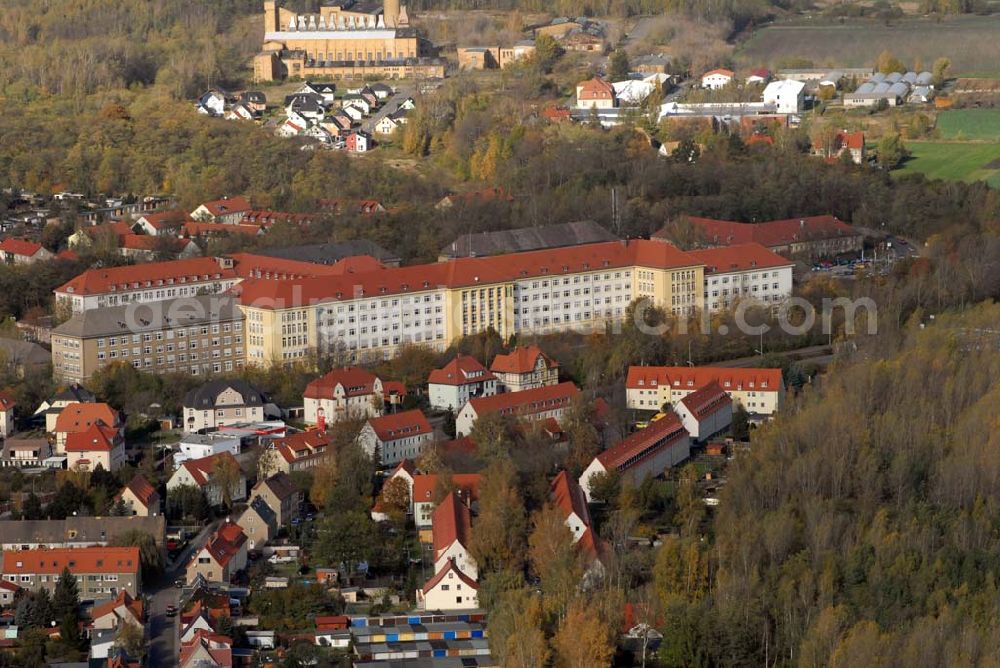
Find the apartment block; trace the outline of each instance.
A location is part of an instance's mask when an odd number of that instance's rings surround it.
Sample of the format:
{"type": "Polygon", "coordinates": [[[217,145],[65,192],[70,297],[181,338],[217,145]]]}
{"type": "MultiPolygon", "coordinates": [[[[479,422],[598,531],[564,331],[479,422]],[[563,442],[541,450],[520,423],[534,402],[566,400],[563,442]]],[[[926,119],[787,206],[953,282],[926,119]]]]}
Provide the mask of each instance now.
{"type": "Polygon", "coordinates": [[[99,599],[114,598],[123,590],[134,598],[141,593],[139,547],[88,547],[68,549],[38,549],[3,553],[3,579],[24,589],[35,591],[46,589],[52,594],[65,567],[76,577],[81,599],[99,599]]]}

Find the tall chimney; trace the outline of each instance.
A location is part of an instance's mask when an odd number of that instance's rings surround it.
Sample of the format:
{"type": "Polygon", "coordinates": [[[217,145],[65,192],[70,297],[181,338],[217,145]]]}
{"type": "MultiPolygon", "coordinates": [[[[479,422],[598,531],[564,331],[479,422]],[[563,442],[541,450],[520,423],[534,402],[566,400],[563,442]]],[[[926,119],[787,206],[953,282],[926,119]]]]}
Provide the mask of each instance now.
{"type": "Polygon", "coordinates": [[[396,28],[398,24],[398,19],[400,11],[400,4],[399,0],[384,0],[383,11],[384,19],[385,23],[388,28],[396,28]]]}
{"type": "Polygon", "coordinates": [[[279,24],[279,14],[275,0],[267,0],[264,2],[265,32],[277,32],[281,30],[281,26],[279,24]]]}

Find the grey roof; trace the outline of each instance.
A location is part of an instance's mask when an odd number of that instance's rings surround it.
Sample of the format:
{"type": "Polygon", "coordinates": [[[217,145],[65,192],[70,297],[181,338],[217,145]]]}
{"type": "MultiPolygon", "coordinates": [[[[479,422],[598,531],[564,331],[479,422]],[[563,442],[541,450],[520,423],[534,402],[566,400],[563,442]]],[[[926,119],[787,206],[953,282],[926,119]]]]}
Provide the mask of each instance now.
{"type": "Polygon", "coordinates": [[[134,516],[130,517],[92,517],[72,516],[62,520],[36,520],[0,521],[0,542],[8,544],[19,544],[74,542],[79,543],[108,542],[117,536],[134,529],[150,534],[156,539],[157,543],[162,543],[165,531],[165,518],[161,515],[153,517],[134,516]]]}
{"type": "Polygon", "coordinates": [[[580,221],[527,228],[463,235],[441,250],[441,255],[454,258],[461,257],[476,257],[578,245],[583,244],[613,241],[618,238],[594,221],[580,221]]]}
{"type": "Polygon", "coordinates": [[[380,82],[369,85],[369,87],[373,92],[377,91],[390,92],[390,94],[393,90],[392,87],[387,84],[380,82]]]}
{"type": "Polygon", "coordinates": [[[902,81],[892,84],[887,91],[888,95],[897,97],[904,96],[908,93],[909,89],[909,85],[902,81]]]}
{"type": "Polygon", "coordinates": [[[185,395],[183,404],[185,408],[208,409],[219,407],[216,403],[218,396],[227,389],[232,388],[244,398],[241,406],[263,406],[265,398],[261,392],[245,381],[238,379],[227,380],[223,379],[217,379],[208,382],[201,386],[190,391],[185,395]]]}
{"type": "Polygon", "coordinates": [[[876,72],[869,80],[870,82],[875,83],[880,83],[886,79],[886,74],[880,72],[876,72]]]}
{"type": "Polygon", "coordinates": [[[933,81],[933,75],[929,72],[924,71],[920,73],[917,77],[915,83],[923,86],[930,85],[933,81]]]}
{"type": "Polygon", "coordinates": [[[212,445],[220,441],[226,440],[230,441],[235,440],[239,440],[238,436],[233,435],[226,432],[221,432],[217,433],[213,432],[208,434],[185,434],[181,439],[179,444],[206,445],[212,445]]]}
{"type": "Polygon", "coordinates": [[[930,96],[932,92],[932,88],[928,86],[921,86],[923,85],[914,87],[911,95],[920,98],[925,98],[930,96]]]}
{"type": "Polygon", "coordinates": [[[867,82],[860,85],[855,91],[856,94],[862,94],[873,93],[875,88],[875,83],[871,82],[867,82]]]}
{"type": "Polygon", "coordinates": [[[910,71],[902,75],[902,80],[911,85],[916,82],[918,76],[916,72],[910,71]]]}
{"type": "Polygon", "coordinates": [[[886,75],[884,81],[891,83],[895,83],[901,80],[904,75],[898,72],[891,72],[886,75]]]}
{"type": "Polygon", "coordinates": [[[0,353],[8,364],[12,364],[16,366],[35,365],[43,365],[51,362],[51,354],[39,345],[31,342],[16,339],[0,338],[0,353]]]}
{"type": "Polygon", "coordinates": [[[89,310],[76,314],[69,320],[53,330],[54,334],[83,338],[90,338],[123,334],[134,334],[159,331],[176,327],[196,326],[203,324],[242,321],[244,317],[236,299],[230,296],[214,295],[191,296],[141,304],[133,304],[89,310]]]}
{"type": "Polygon", "coordinates": [[[386,264],[399,263],[399,257],[371,241],[364,239],[346,241],[258,250],[258,254],[271,257],[309,262],[318,264],[331,265],[347,257],[362,255],[368,255],[386,264]]]}
{"type": "Polygon", "coordinates": [[[275,513],[261,496],[257,496],[252,499],[244,513],[253,509],[263,521],[267,523],[273,530],[277,530],[277,517],[275,513]]]}

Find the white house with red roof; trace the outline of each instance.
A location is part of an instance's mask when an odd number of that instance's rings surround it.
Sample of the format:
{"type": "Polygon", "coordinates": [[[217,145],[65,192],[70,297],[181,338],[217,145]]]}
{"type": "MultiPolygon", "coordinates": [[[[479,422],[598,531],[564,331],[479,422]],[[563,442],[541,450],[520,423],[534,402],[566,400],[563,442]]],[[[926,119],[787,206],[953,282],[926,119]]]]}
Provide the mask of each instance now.
{"type": "Polygon", "coordinates": [[[318,425],[321,430],[328,424],[350,418],[373,417],[381,415],[384,409],[385,391],[381,379],[364,369],[357,367],[346,367],[332,370],[320,378],[308,383],[304,393],[304,418],[306,423],[318,425]]]}
{"type": "Polygon", "coordinates": [[[428,391],[430,406],[443,410],[457,411],[472,398],[483,396],[491,396],[497,394],[497,380],[493,373],[488,370],[477,360],[471,356],[459,354],[442,368],[432,371],[428,379],[428,391]]]}
{"type": "Polygon", "coordinates": [[[418,606],[426,610],[438,610],[442,611],[475,609],[479,607],[478,596],[478,585],[475,580],[463,573],[453,561],[449,561],[446,565],[435,574],[417,593],[418,606]]]}
{"type": "Polygon", "coordinates": [[[418,473],[413,475],[413,482],[411,492],[411,511],[416,526],[422,533],[433,526],[433,513],[436,507],[440,492],[439,485],[448,482],[450,488],[460,502],[473,510],[478,501],[481,481],[481,475],[477,473],[467,474],[451,474],[446,481],[436,474],[422,474],[418,473]]]}
{"type": "Polygon", "coordinates": [[[711,70],[703,74],[701,78],[701,86],[706,89],[717,90],[721,89],[728,85],[733,81],[735,74],[732,70],[722,68],[711,70]]]}
{"type": "Polygon", "coordinates": [[[98,630],[117,629],[127,624],[134,626],[141,629],[144,625],[144,607],[141,599],[134,599],[126,590],[121,590],[116,598],[94,606],[90,612],[93,628],[98,630]]]}
{"type": "Polygon", "coordinates": [[[15,428],[15,424],[14,420],[15,416],[16,401],[13,395],[8,391],[4,390],[0,390],[0,437],[7,438],[14,433],[15,428]]]}
{"type": "Polygon", "coordinates": [[[232,668],[233,664],[232,639],[212,631],[198,630],[192,639],[181,644],[179,655],[179,668],[232,668]]]}
{"type": "Polygon", "coordinates": [[[497,379],[501,392],[516,392],[559,384],[559,364],[545,353],[536,345],[517,347],[508,354],[497,354],[490,367],[490,371],[497,379]]]}
{"type": "Polygon", "coordinates": [[[762,85],[767,83],[771,77],[771,72],[767,68],[760,67],[750,70],[744,82],[748,85],[762,85]]]}
{"type": "Polygon", "coordinates": [[[417,409],[370,418],[359,433],[358,442],[365,451],[384,466],[394,465],[405,459],[417,459],[422,453],[424,448],[431,444],[434,438],[433,430],[423,413],[417,409]]]}
{"type": "Polygon", "coordinates": [[[114,502],[122,501],[129,510],[131,515],[146,517],[161,515],[160,495],[142,474],[136,474],[122,489],[114,498],[114,502]]]}
{"type": "Polygon", "coordinates": [[[687,395],[715,382],[751,415],[769,417],[780,409],[784,402],[785,390],[781,370],[776,368],[680,367],[659,367],[631,366],[626,379],[626,406],[631,409],[657,411],[666,405],[673,406],[687,395]]]}
{"type": "Polygon", "coordinates": [[[618,105],[614,87],[610,83],[594,76],[594,78],[578,83],[576,89],[577,108],[584,109],[611,109],[618,105]]]}
{"type": "Polygon", "coordinates": [[[190,218],[197,221],[230,224],[238,224],[246,213],[252,210],[249,200],[242,196],[234,196],[203,203],[191,212],[190,218]]]}
{"type": "Polygon", "coordinates": [[[573,534],[573,541],[578,542],[591,527],[591,519],[586,497],[577,480],[571,476],[563,469],[550,484],[550,498],[554,506],[560,510],[565,516],[565,522],[573,534]]]}
{"type": "Polygon", "coordinates": [[[8,238],[0,242],[0,257],[6,264],[29,264],[40,261],[52,260],[54,255],[39,243],[27,240],[12,238],[8,238]]]}
{"type": "Polygon", "coordinates": [[[459,500],[454,492],[450,492],[433,511],[432,531],[435,573],[446,567],[448,562],[452,562],[465,574],[474,580],[478,579],[478,570],[476,562],[469,550],[471,531],[471,513],[469,508],[459,500]]]}
{"type": "Polygon", "coordinates": [[[479,417],[494,412],[505,416],[528,421],[539,421],[551,418],[558,421],[570,407],[573,400],[579,395],[579,390],[573,382],[565,382],[555,385],[549,385],[519,392],[507,393],[473,399],[466,403],[456,418],[456,432],[459,437],[468,435],[479,417]]]}
{"type": "Polygon", "coordinates": [[[200,576],[207,582],[229,583],[234,574],[246,567],[247,561],[247,537],[238,525],[227,521],[216,532],[201,549],[193,554],[186,567],[186,580],[190,585],[200,576]]]}
{"type": "Polygon", "coordinates": [[[208,457],[186,461],[172,474],[167,483],[168,492],[182,486],[195,486],[204,492],[209,503],[214,506],[221,505],[224,500],[223,490],[220,483],[217,479],[217,469],[222,461],[226,462],[225,466],[234,467],[239,473],[236,480],[233,480],[229,491],[231,501],[236,502],[246,499],[246,479],[235,457],[230,452],[226,451],[208,457]]]}
{"type": "Polygon", "coordinates": [[[688,253],[704,263],[704,302],[706,309],[712,312],[724,311],[734,307],[741,301],[753,301],[773,305],[783,302],[792,295],[794,263],[755,242],[730,246],[690,251],[688,253]]]}
{"type": "Polygon", "coordinates": [[[6,607],[12,605],[21,588],[14,583],[0,578],[0,607],[6,607]]]}
{"type": "Polygon", "coordinates": [[[190,218],[186,212],[178,209],[143,214],[132,225],[132,231],[150,236],[177,236],[186,222],[190,222],[190,218]]]}
{"type": "Polygon", "coordinates": [[[594,476],[616,470],[624,480],[637,487],[647,478],[661,475],[668,469],[687,459],[690,454],[690,438],[679,418],[672,413],[667,416],[632,434],[614,446],[598,454],[581,475],[579,482],[589,502],[591,498],[591,480],[594,476]]]}
{"type": "Polygon", "coordinates": [[[99,420],[83,431],[71,432],[67,437],[63,447],[67,459],[66,468],[93,471],[99,466],[108,471],[117,471],[125,462],[124,438],[118,428],[110,426],[99,420]]]}
{"type": "Polygon", "coordinates": [[[732,399],[721,387],[716,380],[711,382],[686,396],[674,404],[674,410],[680,418],[684,427],[694,441],[702,441],[730,427],[732,420],[732,399]]]}
{"type": "Polygon", "coordinates": [[[332,455],[333,432],[326,430],[311,430],[291,435],[272,441],[271,449],[274,455],[268,454],[269,462],[268,474],[280,471],[286,473],[305,470],[314,467],[326,457],[332,455]]]}

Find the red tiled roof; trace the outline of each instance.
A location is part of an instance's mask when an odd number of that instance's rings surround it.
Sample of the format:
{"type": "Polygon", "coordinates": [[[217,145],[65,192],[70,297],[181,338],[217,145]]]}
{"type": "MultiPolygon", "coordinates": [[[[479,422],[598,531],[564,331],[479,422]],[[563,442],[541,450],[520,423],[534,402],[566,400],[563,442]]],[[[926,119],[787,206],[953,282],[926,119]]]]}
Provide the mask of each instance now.
{"type": "Polygon", "coordinates": [[[750,76],[765,78],[770,77],[771,73],[767,68],[761,67],[751,69],[750,76]]]}
{"type": "Polygon", "coordinates": [[[426,594],[429,592],[446,577],[449,572],[454,572],[456,576],[467,586],[473,590],[478,590],[478,584],[459,569],[453,559],[449,559],[448,563],[423,586],[423,593],[426,594]]]}
{"type": "Polygon", "coordinates": [[[385,211],[385,207],[377,200],[371,199],[352,200],[341,198],[335,198],[331,199],[320,199],[319,203],[322,208],[333,211],[338,214],[344,212],[345,208],[351,209],[353,212],[365,215],[370,215],[385,211]]]}
{"type": "Polygon", "coordinates": [[[242,196],[236,196],[234,197],[221,199],[203,203],[202,205],[214,216],[222,216],[241,212],[250,211],[252,207],[247,199],[242,196]]]}
{"type": "Polygon", "coordinates": [[[91,619],[95,621],[108,614],[114,613],[117,608],[123,606],[132,613],[137,622],[142,623],[143,619],[143,605],[141,600],[133,599],[126,590],[122,589],[116,598],[97,605],[93,607],[90,613],[91,619]]]}
{"type": "Polygon", "coordinates": [[[113,291],[194,283],[211,280],[236,279],[237,275],[234,269],[223,269],[214,257],[195,258],[88,270],[56,289],[55,292],[82,295],[100,294],[113,291]]]}
{"type": "Polygon", "coordinates": [[[780,267],[793,266],[793,262],[775,253],[758,243],[748,243],[705,249],[693,250],[688,252],[705,265],[704,275],[720,272],[739,271],[780,267]]]}
{"type": "Polygon", "coordinates": [[[380,441],[385,442],[426,434],[432,433],[432,428],[423,413],[418,408],[412,410],[387,414],[383,416],[369,419],[368,423],[371,427],[380,441]]]}
{"type": "Polygon", "coordinates": [[[179,656],[179,667],[187,668],[189,661],[202,647],[218,668],[229,668],[233,667],[232,646],[232,640],[228,637],[217,634],[213,631],[198,629],[190,640],[181,644],[179,656]]]}
{"type": "Polygon", "coordinates": [[[626,389],[647,389],[667,385],[674,389],[696,390],[714,381],[719,383],[723,390],[728,391],[739,390],[778,391],[783,387],[781,369],[759,368],[691,367],[672,367],[630,366],[626,381],[626,389]]]}
{"type": "Polygon", "coordinates": [[[329,431],[312,430],[295,434],[279,439],[275,439],[273,443],[278,453],[289,463],[313,456],[318,456],[326,454],[326,449],[333,441],[332,435],[329,431]]]}
{"type": "Polygon", "coordinates": [[[103,547],[44,549],[37,549],[3,553],[3,574],[59,574],[67,566],[72,574],[101,573],[125,573],[138,574],[140,566],[139,547],[103,547]]]}
{"type": "Polygon", "coordinates": [[[563,470],[556,477],[550,485],[550,494],[553,502],[567,517],[571,514],[576,514],[585,525],[590,526],[591,521],[585,495],[577,480],[563,470]]]}
{"type": "Polygon", "coordinates": [[[159,495],[156,490],[141,474],[136,474],[115,497],[115,500],[119,500],[126,489],[131,491],[134,496],[146,507],[148,508],[154,497],[159,495]]]}
{"type": "Polygon", "coordinates": [[[8,238],[0,242],[0,251],[16,255],[27,257],[31,257],[44,248],[38,243],[26,240],[13,238],[8,238]]]}
{"type": "Polygon", "coordinates": [[[636,431],[614,446],[598,454],[597,458],[607,470],[620,467],[630,467],[641,461],[647,456],[665,447],[671,446],[680,440],[688,438],[688,433],[684,428],[677,415],[670,412],[666,417],[651,423],[648,427],[636,431]],[[635,456],[642,456],[639,460],[629,463],[635,456]],[[648,450],[647,455],[642,454],[648,450]]]}
{"type": "Polygon", "coordinates": [[[238,467],[238,463],[233,455],[228,450],[202,458],[187,460],[182,465],[188,472],[198,485],[202,487],[209,483],[218,463],[223,460],[231,460],[238,467]]]}
{"type": "MultiPolygon", "coordinates": [[[[451,474],[450,479],[452,487],[458,491],[458,495],[462,500],[470,503],[479,499],[479,487],[481,480],[481,474],[451,474]]],[[[430,502],[433,498],[439,476],[435,474],[415,474],[413,478],[413,494],[412,499],[414,503],[430,502]]]]}
{"type": "Polygon", "coordinates": [[[837,150],[844,148],[852,150],[859,150],[865,147],[865,135],[863,131],[857,131],[855,132],[840,132],[836,135],[834,144],[837,150]]]}
{"type": "Polygon", "coordinates": [[[186,240],[167,236],[158,236],[135,234],[128,234],[120,237],[120,247],[129,250],[148,251],[152,252],[157,250],[164,249],[170,251],[181,251],[190,243],[186,240]]]}
{"type": "MultiPolygon", "coordinates": [[[[842,222],[831,215],[770,221],[759,223],[743,223],[695,217],[687,218],[709,244],[729,245],[755,242],[769,247],[786,245],[797,242],[830,238],[854,236],[858,234],[853,227],[842,222]]],[[[657,237],[665,236],[662,230],[653,235],[657,237]]]]}
{"type": "Polygon", "coordinates": [[[429,374],[428,384],[457,385],[472,384],[494,379],[493,374],[474,358],[469,355],[458,355],[441,369],[436,369],[429,374]]]}
{"type": "Polygon", "coordinates": [[[736,74],[731,70],[723,68],[717,68],[704,73],[701,78],[704,78],[714,74],[717,74],[727,76],[731,78],[736,74]]]}
{"type": "Polygon", "coordinates": [[[489,370],[499,373],[510,373],[523,374],[533,372],[536,366],[539,357],[543,358],[546,369],[551,369],[560,366],[535,344],[523,347],[517,347],[508,354],[498,354],[494,359],[489,370]]]}
{"type": "Polygon", "coordinates": [[[118,430],[99,421],[91,425],[86,431],[72,432],[68,434],[64,447],[67,452],[111,452],[114,448],[118,430]]]}
{"type": "Polygon", "coordinates": [[[551,105],[542,110],[542,115],[546,118],[553,121],[567,120],[571,118],[571,113],[568,108],[555,106],[551,105]]]}
{"type": "Polygon", "coordinates": [[[191,220],[186,212],[179,210],[168,210],[152,213],[144,214],[139,218],[145,220],[150,226],[157,230],[178,226],[182,223],[191,220]]]}
{"type": "Polygon", "coordinates": [[[568,381],[555,385],[550,385],[523,391],[471,399],[469,403],[478,417],[493,412],[498,412],[504,415],[521,416],[568,408],[572,400],[579,395],[579,390],[574,383],[568,381]]]}
{"type": "Polygon", "coordinates": [[[6,580],[0,580],[0,589],[7,590],[7,591],[16,592],[22,589],[17,585],[6,580]]]}
{"type": "Polygon", "coordinates": [[[578,99],[610,99],[614,97],[614,89],[612,85],[600,78],[595,77],[577,84],[577,95],[578,99]]]}
{"type": "Polygon", "coordinates": [[[717,381],[713,380],[704,386],[684,397],[681,402],[696,419],[700,420],[732,404],[732,400],[726,391],[721,388],[717,381]]]}
{"type": "MultiPolygon", "coordinates": [[[[225,567],[234,556],[238,553],[248,538],[237,524],[230,522],[225,522],[209,540],[204,548],[220,566],[225,567]]],[[[199,552],[195,552],[189,562],[194,563],[199,556],[199,552]]]]}
{"type": "Polygon", "coordinates": [[[395,395],[401,397],[406,396],[407,392],[405,384],[400,381],[391,381],[387,380],[382,382],[383,395],[387,396],[391,396],[395,395]]]}
{"type": "Polygon", "coordinates": [[[367,395],[374,393],[374,385],[377,379],[375,375],[359,367],[346,367],[332,370],[323,376],[310,382],[305,389],[304,397],[312,399],[332,399],[335,389],[339,384],[347,397],[367,395]]]}
{"type": "Polygon", "coordinates": [[[454,492],[450,492],[433,511],[432,518],[432,531],[434,552],[437,559],[450,545],[457,541],[464,547],[468,548],[471,529],[471,513],[468,507],[458,500],[454,492]]]}
{"type": "Polygon", "coordinates": [[[409,458],[405,458],[400,461],[394,469],[389,477],[390,479],[396,476],[398,472],[404,471],[412,478],[416,473],[417,470],[415,465],[409,458]]]}
{"type": "Polygon", "coordinates": [[[88,236],[95,237],[105,233],[112,234],[120,239],[122,236],[133,233],[132,228],[132,224],[126,221],[120,220],[115,221],[83,228],[84,231],[88,236]]]}
{"type": "Polygon", "coordinates": [[[75,261],[79,260],[79,255],[75,251],[67,249],[59,252],[56,256],[57,259],[62,260],[71,261],[75,261]]]}
{"type": "Polygon", "coordinates": [[[13,409],[16,405],[16,401],[13,395],[8,391],[4,390],[0,390],[0,412],[5,412],[13,409]]]}
{"type": "Polygon", "coordinates": [[[440,447],[443,453],[450,454],[475,455],[477,451],[477,446],[470,436],[465,436],[441,443],[440,447]]]}
{"type": "Polygon", "coordinates": [[[66,406],[60,411],[55,423],[54,432],[59,433],[71,433],[85,431],[92,425],[99,421],[108,426],[115,426],[119,424],[119,418],[117,412],[106,403],[74,403],[66,406]]]}
{"type": "Polygon", "coordinates": [[[316,300],[323,301],[351,300],[361,296],[373,297],[447,287],[456,288],[574,272],[611,270],[636,266],[656,268],[677,268],[698,266],[698,262],[688,254],[669,244],[650,240],[631,240],[606,242],[496,256],[456,259],[445,262],[360,272],[339,278],[307,278],[292,284],[286,281],[246,280],[232,290],[244,304],[256,302],[260,308],[273,308],[275,303],[281,304],[283,308],[316,300]]]}
{"type": "Polygon", "coordinates": [[[323,616],[316,616],[314,620],[318,631],[342,630],[350,628],[350,617],[343,615],[327,615],[323,616]]]}

